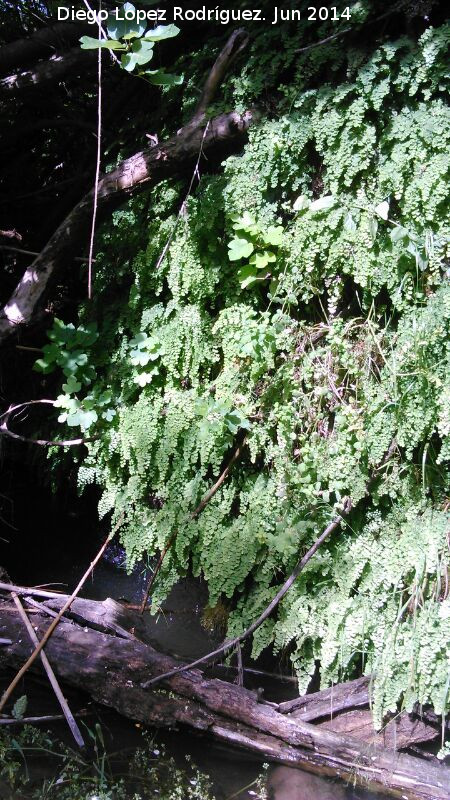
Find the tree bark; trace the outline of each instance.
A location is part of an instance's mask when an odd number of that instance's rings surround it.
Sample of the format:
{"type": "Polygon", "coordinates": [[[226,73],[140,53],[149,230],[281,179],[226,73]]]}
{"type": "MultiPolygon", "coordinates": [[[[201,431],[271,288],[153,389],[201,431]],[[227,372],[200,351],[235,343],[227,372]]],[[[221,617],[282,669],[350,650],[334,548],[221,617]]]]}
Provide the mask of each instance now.
{"type": "Polygon", "coordinates": [[[46,86],[50,83],[60,80],[69,73],[74,77],[97,63],[97,51],[91,50],[83,50],[78,46],[65,53],[52,56],[48,60],[39,62],[30,70],[16,72],[0,80],[0,95],[9,96],[30,88],[34,88],[42,84],[46,86]]]}
{"type": "Polygon", "coordinates": [[[39,59],[54,55],[56,50],[61,51],[64,47],[74,45],[83,34],[88,34],[92,32],[93,26],[86,23],[59,22],[47,27],[42,28],[34,32],[31,36],[2,45],[0,49],[0,74],[3,75],[31,64],[39,59]]]}
{"type": "MultiPolygon", "coordinates": [[[[44,649],[55,672],[61,680],[88,693],[97,701],[136,721],[162,727],[176,727],[181,724],[209,734],[222,741],[243,748],[261,757],[318,774],[339,776],[393,797],[406,797],[410,800],[443,800],[450,796],[450,778],[447,770],[373,744],[366,744],[351,736],[339,734],[297,719],[259,701],[254,692],[216,679],[207,679],[197,670],[187,671],[164,681],[163,688],[146,690],[141,687],[148,678],[172,669],[176,662],[139,639],[118,638],[65,620],[60,623],[44,649]]],[[[0,607],[0,633],[3,638],[12,640],[13,644],[2,646],[0,653],[0,666],[18,668],[29,655],[32,648],[23,633],[22,624],[9,601],[3,600],[0,607]]],[[[110,600],[103,603],[83,600],[83,608],[73,609],[86,621],[91,617],[105,628],[111,614],[113,625],[142,634],[142,619],[130,610],[110,600]]],[[[40,639],[48,626],[48,619],[38,611],[32,617],[40,639]]],[[[51,604],[60,604],[66,598],[56,598],[51,604]]]]}
{"type": "MultiPolygon", "coordinates": [[[[117,206],[128,197],[156,185],[160,182],[175,175],[183,173],[195,163],[201,149],[206,156],[218,156],[222,153],[240,149],[250,126],[255,119],[255,112],[238,113],[234,111],[217,116],[209,122],[206,132],[202,126],[193,129],[183,129],[175,136],[165,142],[137,153],[123,162],[113,171],[102,176],[98,188],[98,220],[107,211],[117,206]]],[[[63,268],[86,243],[92,216],[94,193],[92,189],[75,207],[60,225],[43,250],[24,274],[13,294],[0,313],[0,344],[6,341],[14,332],[30,323],[37,309],[43,303],[47,293],[63,268]]]]}

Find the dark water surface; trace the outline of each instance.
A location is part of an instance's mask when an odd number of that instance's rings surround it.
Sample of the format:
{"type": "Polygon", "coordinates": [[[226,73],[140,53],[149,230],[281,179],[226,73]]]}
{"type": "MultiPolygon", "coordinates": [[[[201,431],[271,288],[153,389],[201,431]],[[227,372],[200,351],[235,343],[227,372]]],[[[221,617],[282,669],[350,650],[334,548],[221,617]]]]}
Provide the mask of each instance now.
{"type": "MultiPolygon", "coordinates": [[[[51,584],[61,591],[71,591],[85,572],[107,534],[107,527],[99,533],[96,511],[97,497],[79,499],[70,487],[55,497],[37,482],[35,472],[23,473],[21,460],[19,469],[15,465],[9,473],[10,480],[1,491],[7,492],[8,502],[0,511],[14,527],[4,526],[0,517],[0,564],[8,569],[14,582],[29,586],[51,584]]],[[[210,776],[218,800],[251,800],[255,780],[262,770],[262,763],[241,751],[220,745],[192,731],[164,732],[156,731],[155,750],[164,744],[168,755],[172,755],[181,767],[189,755],[199,769],[210,776]]],[[[148,640],[159,649],[189,660],[209,652],[224,634],[207,632],[201,622],[202,611],[206,601],[206,588],[187,577],[175,587],[157,616],[146,615],[148,640]]],[[[299,770],[274,765],[268,768],[269,800],[384,800],[382,796],[313,776],[299,770]]],[[[110,597],[140,603],[148,575],[143,565],[136,568],[131,576],[126,574],[121,547],[114,542],[81,592],[82,596],[100,600],[110,597]]],[[[110,710],[91,705],[93,716],[85,720],[91,728],[97,721],[101,724],[106,746],[110,752],[127,752],[142,745],[141,732],[134,724],[110,710]]],[[[60,710],[45,680],[38,684],[27,676],[21,694],[26,693],[29,701],[27,715],[59,714],[60,710]]],[[[259,676],[245,676],[248,688],[263,688],[266,699],[281,701],[296,696],[296,682],[271,681],[259,676]]],[[[55,723],[52,728],[53,734],[72,746],[66,723],[55,723]]],[[[68,699],[74,713],[89,700],[67,690],[68,699]]]]}
{"type": "MultiPolygon", "coordinates": [[[[187,754],[203,773],[210,775],[218,800],[242,800],[254,797],[254,781],[262,770],[262,763],[240,751],[220,745],[195,733],[179,731],[174,733],[155,733],[156,749],[163,744],[181,767],[187,754]]],[[[202,611],[206,601],[206,589],[199,582],[186,578],[177,583],[157,615],[145,614],[148,641],[161,650],[189,660],[209,652],[221,638],[206,630],[201,621],[202,611]]],[[[267,771],[270,800],[373,800],[382,800],[382,794],[374,795],[361,789],[345,786],[339,782],[326,780],[295,769],[273,765],[267,771]]],[[[118,545],[113,545],[83,588],[81,595],[93,599],[125,599],[131,603],[140,603],[148,575],[142,564],[132,574],[128,575],[123,566],[123,553],[118,545]]],[[[57,584],[62,591],[72,590],[87,567],[92,556],[82,560],[66,550],[56,560],[47,558],[28,561],[14,575],[14,580],[28,585],[57,584]]],[[[140,732],[135,725],[111,711],[95,708],[95,720],[101,723],[108,749],[115,752],[141,746],[140,732]]],[[[262,676],[250,675],[246,685],[250,688],[263,687],[266,698],[276,701],[286,700],[296,696],[295,683],[268,679],[262,676]]],[[[26,690],[30,700],[29,714],[59,713],[45,684],[38,688],[28,685],[26,690]]],[[[63,724],[57,724],[54,732],[70,744],[67,732],[63,724]]]]}

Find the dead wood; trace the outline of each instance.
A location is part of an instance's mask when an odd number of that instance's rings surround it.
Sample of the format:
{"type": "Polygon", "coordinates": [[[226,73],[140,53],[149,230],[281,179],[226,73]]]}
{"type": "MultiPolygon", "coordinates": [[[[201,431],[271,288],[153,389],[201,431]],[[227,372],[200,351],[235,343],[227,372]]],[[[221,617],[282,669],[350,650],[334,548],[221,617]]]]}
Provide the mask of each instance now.
{"type": "Polygon", "coordinates": [[[348,734],[365,742],[377,744],[392,750],[399,750],[408,748],[414,744],[435,740],[439,734],[435,727],[428,724],[424,721],[405,712],[388,721],[380,731],[374,731],[372,712],[368,709],[355,709],[338,715],[318,724],[323,728],[339,733],[348,734]]]}
{"type": "Polygon", "coordinates": [[[55,54],[56,50],[61,50],[75,43],[81,35],[91,33],[92,28],[89,24],[66,22],[58,22],[35,31],[31,36],[2,45],[0,49],[0,74],[5,74],[27,66],[41,58],[47,58],[55,54]]]}
{"type": "Polygon", "coordinates": [[[370,692],[371,676],[364,676],[356,680],[345,682],[321,691],[305,695],[279,704],[277,709],[282,713],[288,713],[297,718],[306,721],[317,720],[321,718],[333,716],[337,713],[347,710],[369,705],[370,699],[370,692]]]}
{"type": "MultiPolygon", "coordinates": [[[[242,114],[234,111],[220,115],[204,124],[197,124],[198,119],[204,121],[204,114],[201,106],[189,124],[180,130],[178,134],[165,142],[137,153],[124,161],[113,171],[103,175],[93,189],[83,197],[58,228],[40,254],[25,272],[9,300],[0,312],[0,345],[14,333],[31,322],[60,273],[75,257],[80,246],[87,245],[95,201],[99,219],[134,194],[153,187],[163,180],[182,174],[196,163],[200,151],[206,156],[217,156],[240,149],[250,126],[257,117],[256,111],[248,111],[242,114]]],[[[214,65],[206,83],[207,98],[209,103],[228,67],[248,41],[240,31],[233,33],[214,65]]],[[[20,78],[8,78],[4,89],[10,92],[20,78]]],[[[49,61],[38,67],[49,70],[49,61]]],[[[77,54],[92,52],[77,50],[77,54]]],[[[53,59],[60,63],[61,57],[53,59]]],[[[70,53],[62,58],[71,58],[70,53]]],[[[28,75],[27,81],[34,79],[28,75]]]]}
{"type": "Polygon", "coordinates": [[[214,99],[215,95],[227,72],[231,66],[240,54],[246,48],[249,41],[249,34],[243,29],[236,29],[232,34],[217,58],[208,76],[204,86],[202,94],[193,117],[189,123],[189,128],[195,128],[203,122],[208,107],[214,99]]]}
{"type": "Polygon", "coordinates": [[[70,74],[74,76],[78,74],[77,70],[83,72],[96,64],[96,51],[83,50],[79,47],[75,47],[66,53],[51,56],[47,61],[38,62],[31,70],[20,70],[0,80],[0,95],[10,96],[24,90],[33,88],[60,80],[70,74]]]}
{"type": "Polygon", "coordinates": [[[50,625],[45,631],[42,637],[25,663],[21,667],[3,694],[0,700],[0,712],[23,676],[32,665],[56,629],[64,614],[69,610],[78,594],[88,578],[101,558],[108,544],[122,524],[123,520],[123,514],[108,536],[95,557],[70,596],[65,601],[50,625]]]}
{"type": "MultiPolygon", "coordinates": [[[[79,728],[64,696],[51,666],[45,653],[42,651],[40,654],[40,659],[56,697],[61,707],[62,711],[76,742],[79,747],[84,747],[85,745],[81,732],[79,728]]],[[[16,593],[12,592],[11,595],[31,641],[35,646],[39,646],[39,640],[32,625],[31,624],[19,598],[16,593]]]]}
{"type": "MultiPolygon", "coordinates": [[[[125,716],[148,725],[175,727],[181,724],[208,733],[221,741],[241,747],[263,758],[306,769],[317,774],[337,775],[393,797],[407,796],[409,800],[443,800],[450,795],[450,776],[445,769],[393,751],[374,743],[368,744],[347,733],[343,734],[310,724],[261,703],[253,692],[216,679],[208,680],[197,670],[175,675],[165,681],[164,689],[146,690],[141,687],[146,677],[173,669],[175,660],[141,641],[120,638],[77,626],[62,619],[46,645],[46,654],[59,679],[88,693],[98,702],[114,708],[125,716]]],[[[16,615],[0,612],[0,632],[2,637],[11,639],[14,644],[0,648],[0,666],[15,668],[29,656],[30,645],[19,633],[19,621],[16,615]]],[[[45,616],[38,613],[32,618],[39,637],[44,635],[47,624],[45,616]]],[[[139,615],[124,608],[128,625],[139,624],[139,615]]],[[[88,601],[95,616],[96,602],[88,601]]],[[[33,670],[40,669],[35,660],[33,670]]]]}
{"type": "Polygon", "coordinates": [[[55,401],[48,399],[42,399],[38,400],[33,400],[10,407],[0,415],[0,436],[6,436],[16,441],[48,447],[54,446],[63,447],[78,446],[94,440],[97,436],[70,440],[57,440],[37,439],[23,436],[14,432],[9,429],[8,424],[10,416],[16,412],[22,410],[27,407],[41,404],[55,406],[55,401]]]}
{"type": "MultiPolygon", "coordinates": [[[[181,172],[194,163],[203,139],[203,150],[206,156],[214,151],[219,152],[223,144],[232,145],[236,148],[241,147],[247,132],[254,119],[254,114],[250,112],[242,114],[231,112],[217,117],[208,123],[208,130],[203,138],[202,128],[194,131],[186,138],[180,135],[152,148],[141,151],[125,161],[115,170],[103,176],[99,181],[98,202],[99,214],[114,207],[129,197],[151,187],[181,172]]],[[[43,250],[26,271],[9,300],[0,313],[0,344],[7,340],[14,332],[30,323],[36,311],[65,265],[73,258],[81,242],[85,242],[89,229],[93,205],[93,191],[90,191],[77,205],[59,227],[43,250]]]]}

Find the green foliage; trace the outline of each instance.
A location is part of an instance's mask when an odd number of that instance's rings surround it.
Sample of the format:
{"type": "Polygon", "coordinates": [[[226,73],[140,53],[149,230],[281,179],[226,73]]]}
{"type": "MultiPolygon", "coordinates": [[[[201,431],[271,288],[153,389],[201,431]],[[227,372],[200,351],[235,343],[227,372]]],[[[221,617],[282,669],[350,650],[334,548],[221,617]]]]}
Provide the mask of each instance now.
{"type": "Polygon", "coordinates": [[[57,421],[65,423],[70,427],[80,427],[82,431],[86,431],[100,419],[110,423],[116,412],[112,405],[113,398],[109,390],[101,389],[95,382],[97,375],[92,363],[92,348],[99,337],[95,323],[75,327],[72,323],[66,324],[55,317],[52,328],[47,334],[52,343],[43,347],[43,357],[35,362],[34,369],[45,374],[51,373],[59,367],[67,379],[62,385],[63,393],[59,395],[55,403],[55,407],[63,409],[57,421]],[[78,395],[93,383],[92,390],[82,398],[78,395]]]}
{"type": "Polygon", "coordinates": [[[185,765],[180,766],[165,752],[163,746],[156,747],[153,739],[144,732],[142,736],[142,745],[129,754],[126,761],[109,754],[101,726],[97,723],[93,729],[85,725],[86,734],[93,751],[93,758],[72,750],[50,736],[30,726],[26,726],[13,737],[0,731],[0,775],[4,800],[12,800],[18,796],[32,800],[83,800],[94,797],[98,800],[153,800],[156,796],[162,800],[214,800],[211,785],[207,776],[199,772],[187,756],[185,765]],[[40,768],[33,770],[36,756],[41,759],[40,768]]]}
{"type": "Polygon", "coordinates": [[[18,720],[22,719],[25,715],[28,703],[27,697],[28,696],[24,695],[18,698],[13,707],[12,712],[13,717],[18,720]]]}
{"type": "Polygon", "coordinates": [[[109,14],[106,26],[108,38],[98,39],[85,35],[80,38],[81,49],[105,49],[115,52],[121,52],[120,64],[123,69],[145,78],[155,85],[165,86],[180,85],[183,81],[183,76],[170,74],[161,69],[153,70],[142,70],[141,68],[150,62],[154,56],[154,43],[178,36],[179,30],[175,25],[160,25],[153,29],[146,31],[146,25],[141,17],[142,12],[137,10],[132,3],[126,2],[122,8],[118,7],[109,14]]]}
{"type": "MultiPolygon", "coordinates": [[[[296,56],[297,41],[287,40],[285,51],[268,54],[274,34],[257,37],[249,63],[226,89],[232,103],[251,102],[289,71],[276,114],[252,129],[242,155],[227,158],[219,175],[204,178],[179,220],[173,214],[178,187],[163,185],[152,192],[149,218],[135,200],[103,230],[95,288],[101,316],[101,340],[85,366],[96,368],[95,397],[110,390],[116,415],[90,447],[80,470],[80,487],[94,481],[103,489],[99,514],[126,515],[122,535],[130,567],[143,555],[163,549],[176,530],[176,540],[166,557],[153,600],[156,605],[188,567],[208,581],[210,607],[223,600],[231,609],[228,634],[240,632],[263,610],[295,563],[350,495],[356,508],[345,527],[320,549],[275,616],[257,631],[252,643],[255,657],[267,646],[287,649],[304,692],[318,663],[323,684],[375,669],[374,712],[376,723],[398,704],[431,703],[439,713],[449,704],[446,654],[450,645],[448,621],[448,497],[450,334],[449,237],[446,177],[449,169],[450,115],[443,101],[449,26],[427,30],[417,43],[405,37],[379,43],[372,52],[362,43],[347,50],[334,43],[296,56]],[[128,241],[120,269],[131,287],[110,310],[102,308],[102,293],[114,286],[118,276],[109,269],[111,254],[128,241]],[[221,488],[194,521],[189,516],[227,464],[245,430],[246,447],[221,488]],[[398,443],[388,464],[380,465],[393,439],[398,443]],[[172,241],[158,270],[154,269],[170,235],[172,241]]],[[[71,382],[69,396],[78,395],[71,382]]]]}
{"type": "Polygon", "coordinates": [[[253,216],[246,212],[241,216],[236,214],[232,218],[235,235],[228,245],[229,250],[228,257],[230,261],[240,261],[249,259],[248,264],[240,267],[238,275],[242,289],[258,281],[265,280],[271,276],[271,271],[277,259],[275,250],[283,243],[283,226],[271,226],[265,229],[257,224],[253,216]]]}

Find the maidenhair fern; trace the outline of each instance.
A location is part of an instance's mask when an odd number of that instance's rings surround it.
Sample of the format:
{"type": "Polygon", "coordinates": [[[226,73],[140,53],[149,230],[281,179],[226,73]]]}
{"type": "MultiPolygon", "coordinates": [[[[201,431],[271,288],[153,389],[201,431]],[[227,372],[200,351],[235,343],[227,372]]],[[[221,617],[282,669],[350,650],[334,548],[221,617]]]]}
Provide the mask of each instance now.
{"type": "MultiPolygon", "coordinates": [[[[430,702],[440,714],[448,704],[449,598],[448,512],[446,460],[450,451],[450,289],[447,276],[448,234],[445,175],[449,168],[450,116],[442,100],[448,27],[427,30],[417,44],[404,38],[367,53],[362,46],[346,52],[335,43],[297,56],[294,41],[268,65],[260,53],[227,88],[234,103],[245,102],[284,69],[296,77],[281,89],[279,114],[252,129],[243,154],[226,159],[222,174],[204,179],[177,222],[171,214],[176,188],[163,185],[152,192],[152,215],[147,224],[140,200],[133,200],[103,231],[103,252],[97,256],[96,296],[119,279],[109,268],[112,254],[124,252],[120,267],[130,287],[111,313],[101,309],[101,344],[89,355],[95,374],[95,398],[114,398],[115,417],[97,416],[98,439],[90,443],[79,473],[80,487],[95,480],[101,488],[100,514],[126,515],[122,535],[130,568],[146,553],[153,555],[177,534],[163,565],[153,599],[156,607],[174,582],[190,568],[208,582],[211,606],[225,597],[230,607],[229,634],[239,632],[263,610],[293,565],[350,495],[356,508],[345,527],[321,548],[285,599],[277,615],[258,630],[253,642],[254,656],[269,645],[289,651],[303,693],[319,663],[322,685],[362,672],[374,672],[374,714],[378,726],[387,710],[430,702]],[[189,516],[245,437],[242,455],[221,489],[194,521],[189,516]],[[387,465],[381,462],[394,439],[397,447],[387,465]],[[325,64],[331,65],[327,85],[318,80],[325,64]],[[172,241],[164,260],[159,258],[170,235],[172,241]]],[[[81,404],[88,391],[77,382],[68,388],[81,404]]],[[[271,31],[255,41],[255,49],[273,35],[271,31]]]]}

